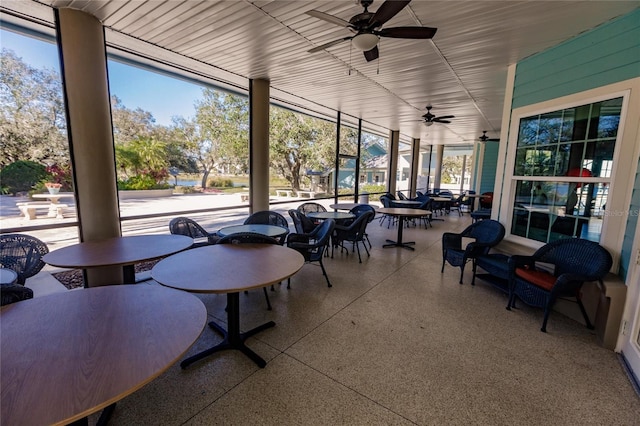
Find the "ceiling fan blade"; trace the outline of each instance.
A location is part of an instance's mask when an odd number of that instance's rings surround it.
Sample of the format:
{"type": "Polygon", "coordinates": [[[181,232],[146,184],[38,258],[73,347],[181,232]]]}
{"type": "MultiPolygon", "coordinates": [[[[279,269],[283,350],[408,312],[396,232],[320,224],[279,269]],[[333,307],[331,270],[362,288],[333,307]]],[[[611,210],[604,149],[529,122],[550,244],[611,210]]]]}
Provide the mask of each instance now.
{"type": "Polygon", "coordinates": [[[398,13],[407,5],[409,4],[411,0],[386,0],[377,10],[374,14],[369,21],[368,28],[371,29],[376,28],[381,26],[396,15],[398,13]]]}
{"type": "Polygon", "coordinates": [[[334,24],[340,26],[345,27],[349,27],[349,22],[337,17],[330,15],[326,13],[315,10],[311,10],[304,13],[314,17],[334,24]]]}
{"type": "Polygon", "coordinates": [[[393,27],[391,28],[385,28],[374,32],[378,35],[384,37],[396,38],[415,39],[431,39],[435,34],[438,28],[424,27],[393,27]]]}
{"type": "Polygon", "coordinates": [[[448,115],[446,116],[440,116],[433,119],[437,121],[444,120],[452,118],[456,118],[455,117],[454,115],[448,115]]]}
{"type": "Polygon", "coordinates": [[[452,122],[448,120],[441,120],[437,118],[432,121],[443,124],[449,124],[452,122]]]}
{"type": "Polygon", "coordinates": [[[374,48],[368,51],[363,51],[366,60],[369,62],[379,58],[379,50],[377,46],[374,46],[374,48]]]}
{"type": "Polygon", "coordinates": [[[349,39],[353,38],[352,36],[348,36],[340,39],[335,40],[313,48],[309,50],[308,49],[308,53],[314,53],[320,51],[338,44],[344,41],[351,40],[349,39]]]}

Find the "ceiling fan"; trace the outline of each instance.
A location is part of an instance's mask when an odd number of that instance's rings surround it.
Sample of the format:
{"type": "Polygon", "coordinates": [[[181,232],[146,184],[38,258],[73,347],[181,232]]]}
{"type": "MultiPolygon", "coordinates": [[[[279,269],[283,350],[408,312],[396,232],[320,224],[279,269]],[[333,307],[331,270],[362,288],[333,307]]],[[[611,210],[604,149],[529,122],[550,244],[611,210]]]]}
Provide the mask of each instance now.
{"type": "Polygon", "coordinates": [[[427,27],[396,27],[381,29],[384,24],[402,10],[412,0],[386,0],[375,13],[368,11],[368,7],[372,4],[374,0],[360,0],[359,2],[364,8],[363,12],[353,16],[348,22],[340,18],[315,10],[306,11],[306,14],[339,26],[346,27],[356,35],[340,38],[309,50],[309,53],[317,52],[338,44],[344,41],[351,40],[353,46],[363,51],[366,60],[371,61],[379,58],[379,51],[377,45],[380,37],[415,39],[431,39],[438,29],[427,27]]]}
{"type": "Polygon", "coordinates": [[[490,138],[486,135],[487,131],[483,131],[482,137],[481,135],[478,139],[482,142],[499,142],[499,139],[497,138],[490,138]]]}
{"type": "Polygon", "coordinates": [[[422,117],[426,126],[430,126],[434,123],[439,123],[448,124],[452,122],[449,119],[456,117],[454,115],[440,116],[436,116],[431,113],[432,106],[430,105],[426,107],[427,113],[424,115],[422,117]]]}

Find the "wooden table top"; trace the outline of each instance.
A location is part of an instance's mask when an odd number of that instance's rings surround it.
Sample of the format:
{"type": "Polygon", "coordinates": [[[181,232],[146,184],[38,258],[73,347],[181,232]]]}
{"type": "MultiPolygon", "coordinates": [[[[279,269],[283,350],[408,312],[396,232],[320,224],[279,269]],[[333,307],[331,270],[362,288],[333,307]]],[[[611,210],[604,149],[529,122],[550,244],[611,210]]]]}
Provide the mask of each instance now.
{"type": "Polygon", "coordinates": [[[54,266],[66,268],[86,268],[106,266],[125,265],[132,264],[165,256],[181,251],[193,245],[193,239],[182,235],[143,235],[139,236],[127,236],[102,240],[79,243],[50,252],[43,257],[43,261],[54,266]]]}
{"type": "Polygon", "coordinates": [[[141,285],[104,286],[63,292],[35,298],[4,306],[0,310],[1,350],[0,377],[2,383],[0,409],[2,423],[7,425],[30,424],[63,424],[80,419],[118,401],[154,379],[181,358],[202,332],[207,320],[206,308],[198,298],[191,294],[155,285],[141,285]]]}
{"type": "Polygon", "coordinates": [[[375,209],[379,208],[378,207],[374,205],[363,203],[339,203],[335,204],[331,204],[329,207],[333,209],[340,210],[350,210],[356,207],[365,205],[373,207],[375,209]]]}
{"type": "Polygon", "coordinates": [[[403,216],[408,217],[419,216],[423,216],[433,213],[429,210],[406,208],[380,208],[377,212],[393,216],[403,216]]]}
{"type": "Polygon", "coordinates": [[[329,219],[340,220],[351,219],[355,217],[354,213],[344,212],[327,211],[325,212],[311,212],[306,214],[307,217],[314,219],[329,219]]]}
{"type": "Polygon", "coordinates": [[[392,199],[391,204],[402,205],[409,207],[414,206],[418,206],[422,204],[422,202],[421,201],[413,200],[393,200],[392,199]]]}
{"type": "Polygon", "coordinates": [[[285,235],[289,230],[283,227],[278,226],[274,225],[262,224],[246,224],[242,225],[237,225],[220,228],[217,235],[224,236],[230,235],[235,233],[250,232],[256,233],[264,235],[271,237],[279,237],[285,235]]]}
{"type": "Polygon", "coordinates": [[[299,252],[279,245],[269,244],[217,244],[193,249],[173,255],[157,263],[152,270],[152,278],[162,284],[171,287],[192,292],[211,293],[229,293],[263,287],[278,282],[295,274],[304,265],[304,258],[299,252]]]}

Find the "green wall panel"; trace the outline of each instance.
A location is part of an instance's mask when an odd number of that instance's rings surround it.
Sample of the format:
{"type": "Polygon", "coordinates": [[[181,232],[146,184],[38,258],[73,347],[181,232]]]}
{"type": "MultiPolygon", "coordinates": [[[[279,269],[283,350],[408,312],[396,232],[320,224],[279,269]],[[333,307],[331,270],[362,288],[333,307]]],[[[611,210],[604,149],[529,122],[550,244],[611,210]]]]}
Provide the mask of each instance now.
{"type": "Polygon", "coordinates": [[[640,8],[635,11],[604,24],[590,31],[539,54],[527,58],[517,64],[512,108],[517,108],[640,76],[640,8]]]}

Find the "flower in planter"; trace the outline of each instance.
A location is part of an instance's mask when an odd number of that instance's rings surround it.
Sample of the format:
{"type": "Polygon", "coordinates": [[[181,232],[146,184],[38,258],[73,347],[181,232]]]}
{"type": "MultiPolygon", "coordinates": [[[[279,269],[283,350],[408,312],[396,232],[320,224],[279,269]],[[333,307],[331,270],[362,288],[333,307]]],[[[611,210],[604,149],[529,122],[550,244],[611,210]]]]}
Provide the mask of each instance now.
{"type": "Polygon", "coordinates": [[[46,182],[45,185],[48,188],[53,188],[60,189],[62,186],[62,184],[58,183],[50,182],[46,182]]]}

